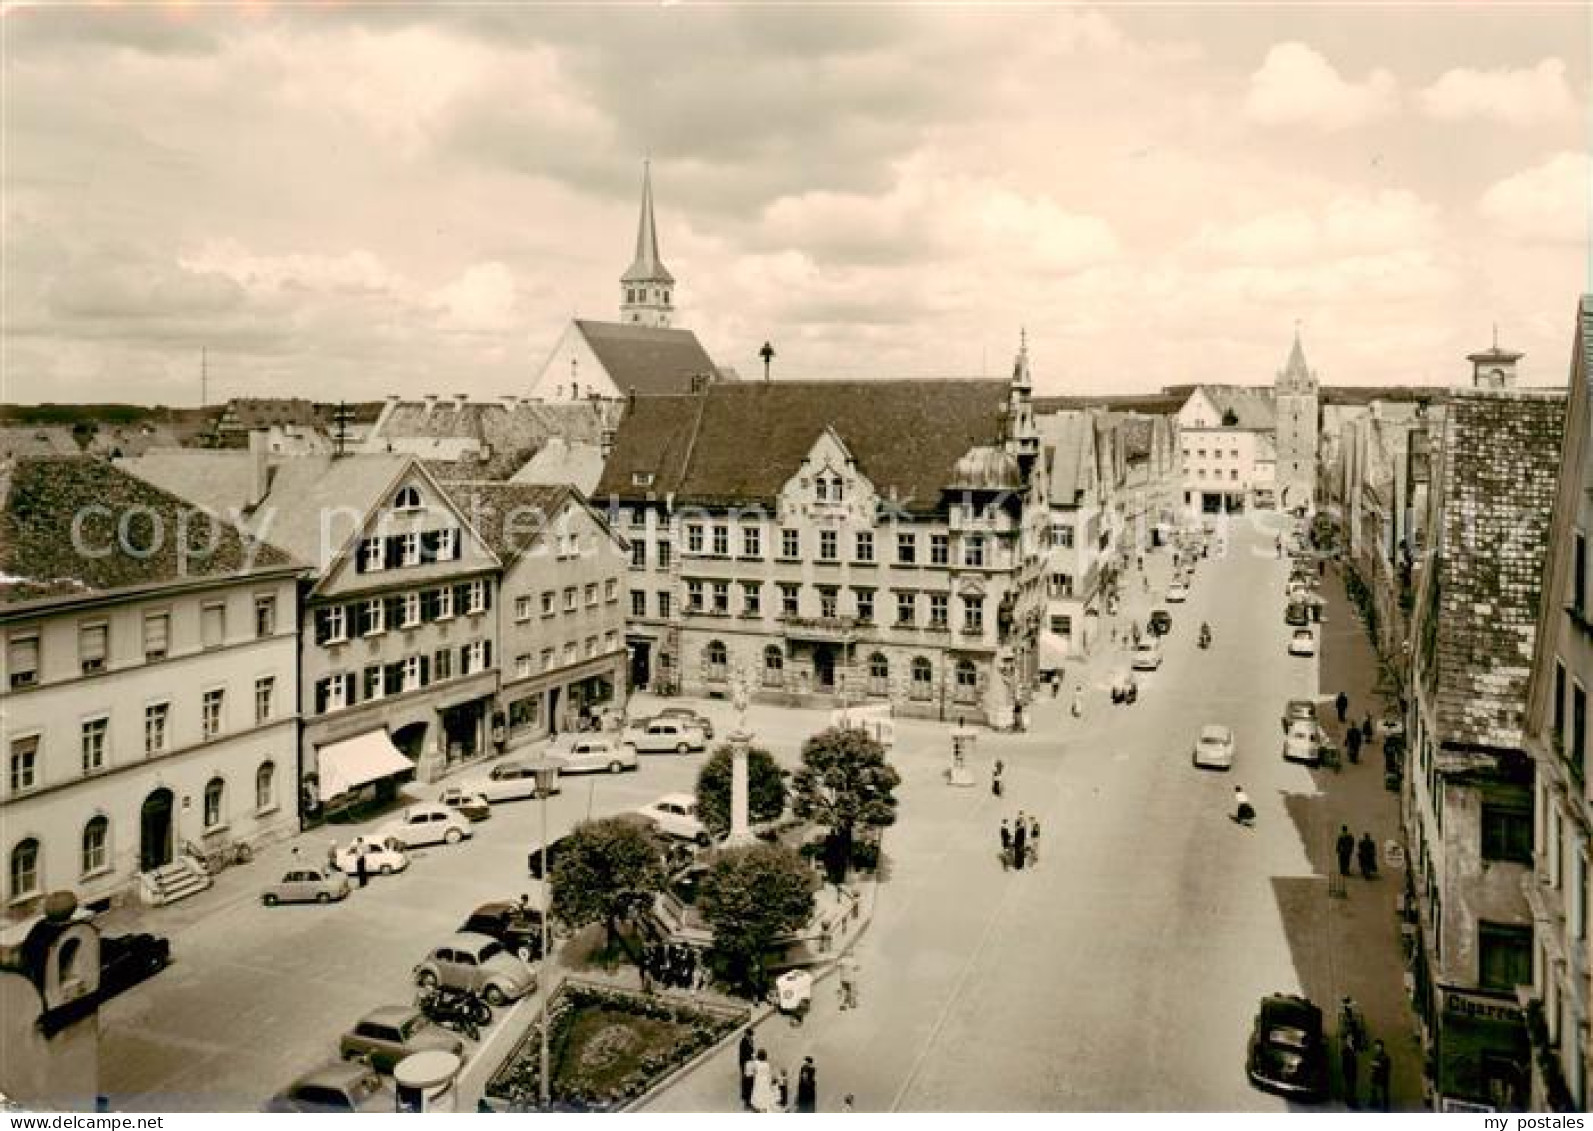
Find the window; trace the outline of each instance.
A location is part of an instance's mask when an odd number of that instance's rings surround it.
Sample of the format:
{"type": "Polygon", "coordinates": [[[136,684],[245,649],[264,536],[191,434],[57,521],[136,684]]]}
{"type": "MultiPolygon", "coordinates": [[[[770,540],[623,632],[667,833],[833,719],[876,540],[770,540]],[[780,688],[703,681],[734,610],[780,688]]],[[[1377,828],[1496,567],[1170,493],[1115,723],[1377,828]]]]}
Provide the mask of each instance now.
{"type": "Polygon", "coordinates": [[[399,604],[401,611],[401,626],[405,629],[416,628],[421,622],[421,609],[420,594],[416,592],[410,592],[402,595],[399,604]]]}
{"type": "Polygon", "coordinates": [[[647,545],[645,540],[639,538],[631,542],[631,567],[638,569],[646,568],[647,562],[647,545]]]}
{"type": "Polygon", "coordinates": [[[596,607],[599,602],[599,587],[596,582],[589,583],[584,586],[584,599],[587,607],[596,607]]]}
{"type": "Polygon", "coordinates": [[[424,668],[422,657],[414,654],[403,659],[403,691],[420,690],[424,685],[424,668]]]}
{"type": "Polygon", "coordinates": [[[81,757],[82,773],[89,774],[102,770],[105,764],[106,746],[109,718],[104,716],[85,721],[81,725],[81,757]]]}
{"type": "Polygon", "coordinates": [[[823,475],[818,475],[815,480],[815,496],[818,501],[823,502],[828,500],[828,490],[829,482],[827,477],[823,475]]]}
{"type": "Polygon", "coordinates": [[[1555,667],[1554,700],[1552,707],[1552,727],[1555,737],[1563,736],[1566,718],[1566,698],[1567,680],[1566,669],[1562,661],[1556,656],[1555,667]]]}
{"type": "Polygon", "coordinates": [[[980,596],[972,596],[964,595],[962,599],[963,611],[963,632],[970,634],[978,634],[984,631],[983,617],[983,608],[984,598],[980,596]]]}
{"type": "Polygon", "coordinates": [[[157,661],[165,658],[168,653],[170,616],[165,613],[145,614],[143,627],[144,653],[146,661],[157,661]]]}
{"type": "Polygon", "coordinates": [[[451,620],[454,615],[454,593],[452,587],[444,586],[437,593],[437,605],[436,620],[451,620]]]}
{"type": "Polygon", "coordinates": [[[221,733],[225,695],[224,689],[213,689],[203,693],[202,702],[202,736],[207,739],[212,738],[221,733]]]}
{"type": "Polygon", "coordinates": [[[406,485],[399,490],[394,498],[393,509],[398,510],[406,510],[419,509],[421,505],[420,493],[415,486],[406,485]]]}
{"type": "Polygon", "coordinates": [[[529,595],[520,595],[514,599],[514,613],[516,622],[523,622],[529,620],[532,614],[532,602],[529,595]]]}
{"type": "Polygon", "coordinates": [[[948,624],[948,608],[949,604],[948,595],[943,593],[931,593],[929,597],[929,623],[931,628],[945,629],[948,624]]]}
{"type": "Polygon", "coordinates": [[[441,561],[456,560],[460,557],[459,549],[458,532],[456,528],[448,528],[435,532],[437,551],[436,559],[441,561]]]}
{"type": "Polygon", "coordinates": [[[820,617],[827,620],[835,619],[838,615],[838,588],[831,586],[819,586],[818,590],[820,602],[820,617]]]}
{"type": "Polygon", "coordinates": [[[1482,805],[1481,820],[1482,854],[1484,860],[1517,862],[1530,864],[1532,860],[1532,820],[1527,808],[1494,804],[1484,801],[1482,805]]]}
{"type": "Polygon", "coordinates": [[[873,589],[859,588],[854,591],[856,607],[856,615],[859,621],[866,622],[872,622],[874,615],[874,596],[875,592],[873,589]]]}
{"type": "Polygon", "coordinates": [[[371,598],[361,603],[357,612],[358,628],[360,636],[369,636],[382,633],[385,629],[385,606],[382,598],[371,598]]]}
{"type": "Polygon", "coordinates": [[[563,648],[563,663],[567,665],[575,663],[578,657],[577,652],[577,645],[572,641],[566,643],[563,648]]]}
{"type": "Polygon", "coordinates": [[[637,618],[646,617],[646,592],[641,590],[631,590],[630,594],[631,606],[631,616],[637,618]]]}
{"type": "Polygon", "coordinates": [[[858,563],[873,563],[875,559],[874,554],[874,536],[872,531],[858,531],[855,536],[855,558],[858,563]]]}
{"type": "Polygon", "coordinates": [[[761,616],[761,583],[755,582],[742,582],[743,596],[743,616],[761,616]]]}
{"type": "Polygon", "coordinates": [[[1478,923],[1479,984],[1481,988],[1508,992],[1532,980],[1532,928],[1489,923],[1484,921],[1478,923]]]}
{"type": "Polygon", "coordinates": [[[1230,480],[1237,481],[1239,477],[1238,469],[1230,469],[1230,480]]]}
{"type": "Polygon", "coordinates": [[[361,572],[380,572],[385,566],[384,552],[384,542],[380,539],[369,539],[362,542],[360,556],[361,572]]]}
{"type": "Polygon", "coordinates": [[[618,648],[618,632],[610,630],[604,634],[603,647],[606,652],[615,652],[618,648]]]}
{"type": "Polygon", "coordinates": [[[480,579],[471,581],[468,585],[468,606],[466,611],[470,614],[479,614],[485,612],[487,605],[487,595],[486,582],[480,579]]]}
{"type": "Polygon", "coordinates": [[[639,507],[628,512],[628,519],[629,525],[633,528],[645,528],[646,524],[646,513],[645,509],[639,507]]]}
{"type": "Polygon", "coordinates": [[[725,557],[729,555],[729,527],[724,525],[715,525],[713,529],[713,552],[716,556],[725,557]]]}
{"type": "Polygon", "coordinates": [[[910,626],[914,624],[916,619],[916,594],[912,592],[897,592],[897,626],[910,626]]]}
{"type": "Polygon", "coordinates": [[[258,768],[255,780],[255,808],[259,813],[275,808],[275,763],[267,760],[258,768]]]}
{"type": "Polygon", "coordinates": [[[779,583],[781,594],[781,610],[783,616],[793,617],[799,615],[800,608],[799,599],[800,587],[794,583],[779,583]]]}
{"type": "Polygon", "coordinates": [[[934,565],[949,565],[949,535],[941,533],[930,534],[930,562],[934,565]]]}
{"type": "Polygon", "coordinates": [[[214,830],[223,824],[224,783],[220,777],[210,779],[205,788],[203,816],[205,830],[214,830]]]}
{"type": "Polygon", "coordinates": [[[1583,532],[1577,530],[1574,535],[1570,603],[1572,610],[1581,618],[1585,613],[1586,573],[1586,539],[1583,532]]]}
{"type": "Polygon", "coordinates": [[[10,687],[15,688],[34,686],[38,683],[39,663],[39,639],[36,632],[25,635],[11,637],[8,641],[7,654],[10,687]]]}
{"type": "Polygon", "coordinates": [[[842,502],[844,498],[843,481],[839,476],[831,477],[830,484],[830,501],[837,503],[842,502]]]}
{"type": "Polygon", "coordinates": [[[967,703],[975,701],[977,697],[978,685],[977,669],[972,661],[967,659],[962,659],[957,662],[955,669],[955,678],[956,684],[955,697],[958,702],[967,703]]]}
{"type": "Polygon", "coordinates": [[[762,681],[765,686],[777,687],[781,685],[783,681],[784,653],[778,645],[768,645],[764,651],[763,676],[762,681]]]}
{"type": "Polygon", "coordinates": [[[985,563],[984,542],[983,536],[977,535],[971,535],[966,538],[964,544],[964,565],[968,567],[983,567],[985,563]]]}
{"type": "Polygon", "coordinates": [[[576,587],[571,586],[564,589],[564,610],[567,612],[574,612],[578,607],[578,592],[576,587]]]}
{"type": "Polygon", "coordinates": [[[276,631],[276,598],[272,596],[256,597],[255,604],[255,629],[257,638],[266,638],[274,635],[276,631]]]}
{"type": "Polygon", "coordinates": [[[316,712],[321,713],[342,709],[348,705],[352,698],[352,675],[346,673],[325,677],[318,680],[315,686],[316,712]]]}
{"type": "Polygon", "coordinates": [[[884,696],[889,694],[889,663],[887,658],[884,654],[876,652],[870,656],[868,670],[868,694],[875,696],[884,696]]]}
{"type": "Polygon", "coordinates": [[[219,602],[203,605],[201,627],[202,646],[207,649],[220,647],[225,642],[225,605],[219,602]]]}
{"type": "Polygon", "coordinates": [[[800,557],[800,531],[792,529],[782,529],[781,534],[782,543],[781,550],[781,557],[787,559],[796,559],[800,557]]]}
{"type": "Polygon", "coordinates": [[[686,526],[687,554],[702,554],[704,545],[704,529],[702,525],[693,523],[686,526]]]}
{"type": "Polygon", "coordinates": [[[918,656],[911,661],[911,685],[910,692],[911,698],[921,701],[931,699],[933,694],[933,670],[930,662],[926,657],[918,656]]]}
{"type": "Polygon", "coordinates": [[[604,580],[604,596],[605,602],[613,602],[618,600],[618,580],[615,578],[609,578],[604,580]]]}
{"type": "Polygon", "coordinates": [[[420,564],[421,559],[420,548],[420,536],[418,532],[406,532],[400,536],[401,566],[414,566],[420,564]]]}
{"type": "Polygon", "coordinates": [[[83,830],[81,845],[81,872],[84,877],[91,877],[108,869],[108,843],[109,821],[104,815],[97,815],[89,820],[83,830]]]}
{"type": "Polygon", "coordinates": [[[704,608],[704,583],[700,580],[691,579],[686,582],[687,590],[687,611],[693,613],[701,613],[704,608]]]}
{"type": "Polygon", "coordinates": [[[899,533],[897,537],[897,559],[899,564],[909,565],[916,563],[916,535],[911,533],[899,533]]]}
{"type": "Polygon", "coordinates": [[[705,650],[705,659],[707,667],[706,679],[720,681],[727,679],[728,657],[726,646],[720,640],[714,640],[709,642],[705,650]]]}
{"type": "Polygon", "coordinates": [[[532,656],[528,653],[515,657],[514,664],[515,678],[520,679],[526,678],[533,674],[532,662],[532,656]]]}
{"type": "Polygon", "coordinates": [[[819,559],[823,561],[836,561],[838,556],[837,533],[833,530],[821,530],[819,537],[819,559]]]}
{"type": "Polygon", "coordinates": [[[550,647],[541,650],[540,656],[541,670],[546,671],[552,670],[555,665],[555,650],[550,647]]]}
{"type": "Polygon", "coordinates": [[[1586,763],[1587,747],[1587,695],[1582,685],[1574,683],[1572,693],[1571,729],[1570,742],[1566,752],[1566,758],[1573,773],[1579,780],[1583,777],[1586,763]]]}
{"type": "Polygon", "coordinates": [[[9,767],[10,792],[14,794],[24,792],[35,787],[38,782],[38,760],[39,738],[37,734],[13,739],[10,744],[9,767]]]}
{"type": "Polygon", "coordinates": [[[79,629],[79,643],[80,667],[83,674],[92,674],[106,670],[108,635],[108,625],[102,622],[95,624],[82,625],[79,629]]]}
{"type": "Polygon", "coordinates": [[[658,616],[662,619],[669,619],[672,614],[672,594],[666,590],[661,590],[656,593],[657,598],[658,616]]]}
{"type": "Polygon", "coordinates": [[[254,687],[255,720],[257,724],[265,722],[272,718],[274,711],[275,678],[270,676],[256,678],[254,687]]]}
{"type": "Polygon", "coordinates": [[[712,611],[717,615],[729,615],[729,581],[713,581],[712,586],[712,611]]]}
{"type": "Polygon", "coordinates": [[[1074,529],[1071,524],[1053,523],[1051,529],[1051,544],[1053,548],[1071,548],[1074,544],[1074,529]]]}
{"type": "Polygon", "coordinates": [[[145,751],[148,756],[166,751],[168,743],[168,727],[170,707],[169,702],[162,702],[147,705],[145,709],[145,751]]]}
{"type": "Polygon", "coordinates": [[[761,558],[761,528],[754,526],[742,527],[741,533],[742,537],[742,556],[750,558],[761,558]]]}
{"type": "Polygon", "coordinates": [[[35,838],[27,838],[13,848],[10,860],[10,900],[16,901],[37,895],[40,887],[39,872],[40,844],[35,838]]]}

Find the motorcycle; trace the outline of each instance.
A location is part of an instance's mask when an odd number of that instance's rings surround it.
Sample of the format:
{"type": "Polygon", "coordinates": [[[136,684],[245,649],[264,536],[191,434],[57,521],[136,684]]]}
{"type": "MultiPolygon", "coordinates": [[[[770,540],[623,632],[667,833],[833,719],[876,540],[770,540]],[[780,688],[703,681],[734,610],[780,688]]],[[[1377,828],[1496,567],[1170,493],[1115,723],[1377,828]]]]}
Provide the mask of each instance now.
{"type": "Polygon", "coordinates": [[[480,1028],[492,1022],[492,1008],[474,992],[443,986],[437,986],[421,992],[417,1005],[428,1018],[437,1024],[455,1031],[472,1040],[479,1040],[480,1028]]]}

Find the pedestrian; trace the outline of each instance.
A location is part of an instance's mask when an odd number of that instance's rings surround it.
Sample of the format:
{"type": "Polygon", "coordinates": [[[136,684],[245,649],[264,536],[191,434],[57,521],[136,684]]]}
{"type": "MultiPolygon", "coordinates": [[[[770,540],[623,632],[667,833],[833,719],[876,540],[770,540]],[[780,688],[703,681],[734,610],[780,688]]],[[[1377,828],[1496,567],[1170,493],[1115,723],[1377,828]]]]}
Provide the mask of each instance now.
{"type": "Polygon", "coordinates": [[[1136,620],[1132,625],[1131,633],[1133,646],[1137,648],[1141,640],[1141,631],[1136,620]]]}
{"type": "Polygon", "coordinates": [[[1013,863],[1015,868],[1019,870],[1024,869],[1027,838],[1027,826],[1023,815],[1020,811],[1013,831],[1012,844],[1013,863]]]}
{"type": "Polygon", "coordinates": [[[1076,718],[1081,718],[1083,713],[1083,691],[1082,684],[1077,684],[1074,691],[1071,709],[1072,716],[1076,718]]]}
{"type": "Polygon", "coordinates": [[[1359,1106],[1357,1085],[1358,1063],[1358,1054],[1354,1041],[1342,1040],[1340,1053],[1344,1098],[1347,1105],[1353,1109],[1359,1106]]]}
{"type": "Polygon", "coordinates": [[[839,980],[839,1007],[842,1011],[857,1007],[857,966],[855,958],[849,953],[838,962],[839,980]]]}
{"type": "Polygon", "coordinates": [[[1357,855],[1359,867],[1363,878],[1372,880],[1377,874],[1377,851],[1376,844],[1368,832],[1364,832],[1357,845],[1357,855]]]}
{"type": "Polygon", "coordinates": [[[1037,818],[1030,817],[1028,844],[1028,854],[1030,863],[1037,864],[1038,860],[1040,837],[1040,827],[1037,818]]]}
{"type": "Polygon", "coordinates": [[[1347,694],[1344,691],[1340,691],[1335,700],[1335,705],[1338,722],[1342,725],[1346,720],[1349,701],[1347,694]]]}
{"type": "Polygon", "coordinates": [[[994,764],[991,783],[992,794],[997,797],[1001,797],[1003,793],[1003,781],[1004,763],[998,758],[994,764]]]}
{"type": "Polygon", "coordinates": [[[1346,752],[1352,764],[1358,764],[1360,751],[1362,746],[1362,735],[1359,729],[1353,726],[1346,732],[1345,743],[1346,752]]]}
{"type": "Polygon", "coordinates": [[[1144,562],[1143,553],[1137,555],[1137,567],[1140,571],[1144,571],[1144,562]]]}
{"type": "Polygon", "coordinates": [[[337,841],[333,839],[329,841],[327,851],[327,866],[333,869],[337,869],[337,841]]]}
{"type": "Polygon", "coordinates": [[[1255,817],[1255,812],[1247,796],[1241,786],[1236,785],[1234,791],[1235,812],[1234,819],[1237,823],[1247,826],[1253,824],[1255,817]]]}
{"type": "Polygon", "coordinates": [[[1361,731],[1362,739],[1369,742],[1373,735],[1373,725],[1372,718],[1369,712],[1363,718],[1361,725],[1361,731]]]}
{"type": "Polygon", "coordinates": [[[787,1070],[781,1068],[775,1082],[775,1110],[782,1112],[789,1110],[791,1096],[789,1076],[787,1070]]]}
{"type": "Polygon", "coordinates": [[[1053,699],[1058,699],[1062,683],[1062,674],[1059,670],[1051,674],[1050,682],[1051,694],[1053,699]]]}
{"type": "Polygon", "coordinates": [[[842,1108],[842,1113],[852,1113],[854,1110],[855,1098],[853,1094],[847,1093],[844,1098],[842,1108]]]}
{"type": "Polygon", "coordinates": [[[817,1113],[816,1067],[812,1056],[806,1056],[799,1071],[797,1080],[795,1109],[796,1113],[817,1113]]]}
{"type": "Polygon", "coordinates": [[[356,844],[356,874],[359,888],[365,888],[368,883],[369,868],[367,855],[363,850],[363,845],[356,844]]]}
{"type": "Polygon", "coordinates": [[[1390,1110],[1390,1095],[1391,1061],[1385,1049],[1383,1040],[1375,1041],[1369,1063],[1369,1093],[1367,1098],[1368,1106],[1386,1112],[1390,1110]]]}
{"type": "Polygon", "coordinates": [[[740,1081],[742,1101],[744,1110],[750,1110],[753,1081],[752,1065],[756,1055],[756,1046],[750,1027],[744,1031],[738,1049],[738,1057],[740,1069],[740,1081]]]}
{"type": "Polygon", "coordinates": [[[1350,874],[1351,861],[1356,849],[1356,842],[1354,836],[1348,829],[1347,825],[1343,825],[1336,841],[1336,852],[1340,874],[1346,876],[1350,874]]]}
{"type": "Polygon", "coordinates": [[[1012,851],[1012,833],[1007,819],[1003,819],[1000,826],[1001,859],[1003,866],[1003,870],[1009,870],[1011,865],[1012,851]]]}
{"type": "Polygon", "coordinates": [[[775,1110],[776,1095],[773,1068],[768,1059],[767,1049],[759,1049],[751,1064],[752,1082],[750,1104],[753,1111],[761,1113],[768,1113],[775,1110]]]}

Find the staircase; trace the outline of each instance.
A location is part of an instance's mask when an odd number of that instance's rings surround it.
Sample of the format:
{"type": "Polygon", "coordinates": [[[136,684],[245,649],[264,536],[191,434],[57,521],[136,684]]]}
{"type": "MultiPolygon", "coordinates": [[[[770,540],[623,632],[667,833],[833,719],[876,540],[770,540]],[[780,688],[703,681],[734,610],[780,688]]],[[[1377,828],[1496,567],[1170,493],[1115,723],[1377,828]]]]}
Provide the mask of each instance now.
{"type": "Polygon", "coordinates": [[[140,873],[140,889],[143,900],[148,905],[161,906],[181,900],[209,888],[213,882],[198,864],[186,856],[180,856],[174,862],[150,871],[140,873]]]}

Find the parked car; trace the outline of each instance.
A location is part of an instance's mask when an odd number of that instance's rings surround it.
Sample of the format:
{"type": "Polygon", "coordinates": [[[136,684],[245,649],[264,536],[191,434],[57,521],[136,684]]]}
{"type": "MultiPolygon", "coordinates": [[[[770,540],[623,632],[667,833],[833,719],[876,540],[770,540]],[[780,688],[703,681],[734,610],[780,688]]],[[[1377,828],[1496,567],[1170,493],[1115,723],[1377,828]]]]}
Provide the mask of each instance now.
{"type": "Polygon", "coordinates": [[[712,722],[708,717],[691,708],[682,706],[669,706],[661,709],[652,717],[656,719],[674,719],[686,722],[700,727],[707,739],[712,740],[715,734],[712,722]]]}
{"type": "Polygon", "coordinates": [[[166,938],[146,933],[136,933],[127,935],[102,937],[100,949],[101,968],[98,997],[103,1002],[156,974],[170,964],[170,943],[166,938]]]}
{"type": "Polygon", "coordinates": [[[486,797],[478,793],[470,793],[456,786],[451,786],[443,789],[438,798],[438,803],[458,813],[471,822],[479,822],[491,818],[491,807],[486,797]]]}
{"type": "Polygon", "coordinates": [[[529,962],[541,957],[542,912],[532,907],[521,907],[519,903],[508,901],[495,901],[478,906],[460,927],[460,932],[484,935],[496,940],[508,951],[529,962]]]}
{"type": "Polygon", "coordinates": [[[336,854],[337,868],[347,876],[357,875],[360,857],[365,858],[367,874],[390,875],[405,870],[409,865],[409,857],[403,843],[395,838],[379,839],[369,836],[357,836],[336,854]]]}
{"type": "Polygon", "coordinates": [[[414,970],[416,984],[427,988],[439,985],[480,994],[491,1006],[497,1007],[524,997],[536,987],[536,973],[528,963],[508,952],[500,942],[489,936],[473,932],[458,932],[446,943],[435,948],[414,970]]]}
{"type": "Polygon", "coordinates": [[[649,805],[639,808],[637,812],[651,820],[655,827],[664,834],[706,846],[710,842],[707,830],[697,814],[697,800],[692,794],[673,793],[664,795],[649,805]]]}
{"type": "Polygon", "coordinates": [[[442,1051],[459,1055],[464,1047],[460,1037],[439,1027],[414,1006],[391,1005],[372,1010],[340,1039],[340,1054],[343,1060],[362,1060],[379,1073],[390,1074],[397,1063],[416,1052],[442,1051]]]}
{"type": "Polygon", "coordinates": [[[1172,627],[1172,621],[1171,614],[1165,609],[1157,607],[1151,612],[1148,623],[1151,632],[1158,636],[1163,636],[1169,633],[1172,627]]]}
{"type": "MultiPolygon", "coordinates": [[[[510,759],[499,762],[486,777],[463,781],[459,787],[466,792],[480,794],[492,803],[524,799],[533,799],[539,796],[538,777],[541,764],[531,760],[510,759]]],[[[555,776],[549,795],[561,792],[555,776]]]]}
{"type": "Polygon", "coordinates": [[[1234,761],[1235,743],[1232,728],[1219,724],[1204,725],[1194,745],[1192,759],[1196,768],[1231,769],[1234,761]]]}
{"type": "Polygon", "coordinates": [[[331,1061],[301,1076],[269,1101],[264,1110],[270,1113],[392,1113],[395,1109],[395,1096],[384,1089],[381,1078],[374,1069],[365,1064],[331,1061]]]}
{"type": "Polygon", "coordinates": [[[1308,1000],[1298,995],[1270,994],[1261,999],[1249,1041],[1246,1068],[1247,1078],[1258,1088],[1295,1097],[1307,1102],[1325,1102],[1328,1098],[1328,1058],[1321,1010],[1308,1000]]]}
{"type": "Polygon", "coordinates": [[[469,821],[443,805],[422,803],[409,806],[397,818],[382,825],[374,834],[381,841],[395,839],[407,848],[441,843],[455,844],[473,835],[469,821]]]}
{"type": "Polygon", "coordinates": [[[1148,670],[1152,671],[1158,669],[1162,661],[1162,653],[1159,641],[1154,637],[1141,640],[1134,650],[1132,660],[1132,667],[1136,670],[1148,670]]]}
{"type": "Polygon", "coordinates": [[[1310,722],[1314,729],[1320,730],[1320,722],[1316,701],[1308,699],[1292,699],[1288,701],[1282,721],[1284,731],[1288,730],[1292,721],[1301,720],[1310,722]]]}
{"type": "Polygon", "coordinates": [[[1301,720],[1296,720],[1290,724],[1283,743],[1282,756],[1284,760],[1315,766],[1319,764],[1321,756],[1319,731],[1315,724],[1301,720]]]}
{"type": "Polygon", "coordinates": [[[625,741],[634,747],[638,753],[677,753],[683,755],[706,749],[707,738],[701,727],[673,718],[656,718],[643,721],[626,732],[625,741]]]}
{"type": "Polygon", "coordinates": [[[1112,675],[1111,690],[1111,699],[1113,703],[1134,703],[1137,699],[1138,689],[1137,682],[1130,669],[1119,669],[1112,675]]]}
{"type": "Polygon", "coordinates": [[[1169,586],[1164,599],[1170,603],[1182,603],[1188,598],[1189,589],[1186,580],[1174,580],[1169,586]]]}
{"type": "Polygon", "coordinates": [[[1285,616],[1285,623],[1291,626],[1303,626],[1309,624],[1310,618],[1310,610],[1306,603],[1300,600],[1290,600],[1287,606],[1285,616]]]}
{"type": "Polygon", "coordinates": [[[577,736],[547,752],[547,760],[557,764],[560,774],[595,772],[619,773],[625,770],[637,770],[639,763],[634,745],[609,738],[577,736]]]}
{"type": "Polygon", "coordinates": [[[1309,628],[1295,629],[1288,647],[1288,653],[1293,656],[1309,657],[1316,655],[1316,640],[1315,635],[1309,628]]]}
{"type": "Polygon", "coordinates": [[[347,876],[331,867],[301,867],[289,870],[279,882],[267,886],[261,895],[262,904],[269,907],[284,903],[309,902],[325,904],[346,898],[352,890],[347,876]]]}

